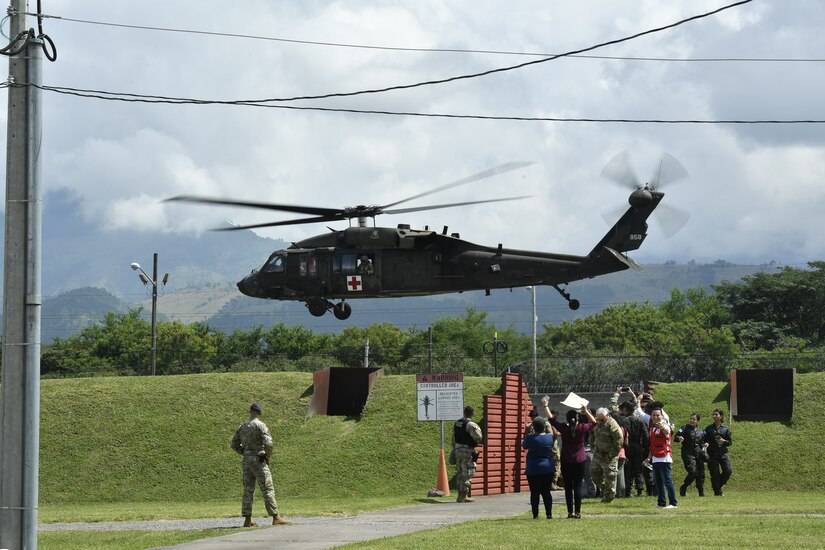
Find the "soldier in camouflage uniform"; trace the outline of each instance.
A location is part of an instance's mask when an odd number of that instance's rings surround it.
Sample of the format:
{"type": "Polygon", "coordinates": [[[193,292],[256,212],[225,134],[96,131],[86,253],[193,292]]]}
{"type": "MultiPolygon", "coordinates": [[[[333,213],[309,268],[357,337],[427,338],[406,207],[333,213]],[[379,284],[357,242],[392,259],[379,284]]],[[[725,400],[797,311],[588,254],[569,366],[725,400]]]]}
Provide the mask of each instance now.
{"type": "Polygon", "coordinates": [[[272,438],[266,425],[261,420],[262,408],[258,403],[253,403],[250,408],[250,418],[238,427],[232,439],[231,448],[242,456],[243,481],[244,489],[242,504],[242,514],[245,518],[244,527],[251,527],[257,524],[251,520],[253,499],[256,480],[259,485],[264,496],[265,504],[268,515],[273,517],[273,526],[293,523],[278,514],[273,482],[269,468],[272,449],[272,438]]]}
{"type": "Polygon", "coordinates": [[[471,490],[471,481],[476,469],[475,458],[475,447],[482,442],[482,433],[480,427],[471,420],[475,409],[471,406],[466,406],[464,410],[464,417],[457,421],[454,426],[454,448],[457,468],[456,479],[458,494],[457,502],[473,502],[469,495],[471,490]]]}
{"type": "Polygon", "coordinates": [[[615,498],[618,469],[619,453],[623,443],[623,433],[617,421],[610,416],[607,408],[599,408],[595,414],[596,425],[591,432],[593,453],[593,459],[591,463],[591,476],[597,487],[601,489],[602,497],[602,502],[610,502],[615,498]]]}

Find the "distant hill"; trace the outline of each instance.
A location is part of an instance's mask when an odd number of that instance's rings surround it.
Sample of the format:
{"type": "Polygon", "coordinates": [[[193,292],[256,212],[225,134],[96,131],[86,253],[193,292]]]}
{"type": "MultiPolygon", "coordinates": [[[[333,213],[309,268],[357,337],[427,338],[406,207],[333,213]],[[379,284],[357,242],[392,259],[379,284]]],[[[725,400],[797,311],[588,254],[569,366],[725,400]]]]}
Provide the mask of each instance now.
{"type": "Polygon", "coordinates": [[[72,290],[44,300],[41,311],[41,341],[45,343],[51,342],[54,337],[67,337],[99,321],[110,311],[121,313],[126,312],[130,306],[104,289],[91,287],[86,287],[72,290]]]}

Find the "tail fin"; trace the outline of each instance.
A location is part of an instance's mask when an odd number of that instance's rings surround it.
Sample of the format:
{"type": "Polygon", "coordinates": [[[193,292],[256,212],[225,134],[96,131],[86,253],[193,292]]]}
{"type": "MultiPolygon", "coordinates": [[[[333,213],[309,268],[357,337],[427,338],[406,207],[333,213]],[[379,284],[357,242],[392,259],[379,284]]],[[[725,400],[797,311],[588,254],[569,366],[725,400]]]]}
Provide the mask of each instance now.
{"type": "Polygon", "coordinates": [[[611,263],[617,260],[629,267],[639,268],[638,264],[620,253],[638,249],[647,235],[647,219],[655,209],[664,196],[661,192],[649,190],[644,191],[650,195],[642,200],[634,200],[634,195],[641,196],[637,195],[638,191],[631,195],[631,206],[588,255],[592,261],[607,260],[611,263]]]}

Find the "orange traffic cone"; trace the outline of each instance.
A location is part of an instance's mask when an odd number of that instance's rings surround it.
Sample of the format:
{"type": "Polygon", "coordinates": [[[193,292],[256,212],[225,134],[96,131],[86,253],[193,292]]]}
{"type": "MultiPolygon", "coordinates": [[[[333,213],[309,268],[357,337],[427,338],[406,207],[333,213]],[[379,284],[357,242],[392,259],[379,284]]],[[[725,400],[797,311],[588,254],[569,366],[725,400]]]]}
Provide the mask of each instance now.
{"type": "Polygon", "coordinates": [[[437,482],[437,489],[445,494],[443,496],[450,496],[449,481],[447,475],[446,463],[443,448],[440,450],[439,467],[437,482]]]}

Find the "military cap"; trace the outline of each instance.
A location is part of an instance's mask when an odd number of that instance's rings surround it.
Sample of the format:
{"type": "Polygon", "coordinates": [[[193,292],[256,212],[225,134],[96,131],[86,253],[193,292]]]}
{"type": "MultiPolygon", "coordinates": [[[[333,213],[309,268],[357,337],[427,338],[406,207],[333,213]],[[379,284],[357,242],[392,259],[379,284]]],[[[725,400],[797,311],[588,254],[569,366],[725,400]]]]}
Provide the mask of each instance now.
{"type": "Polygon", "coordinates": [[[261,405],[257,403],[253,403],[250,407],[250,410],[255,411],[258,413],[262,413],[262,409],[261,405]]]}

